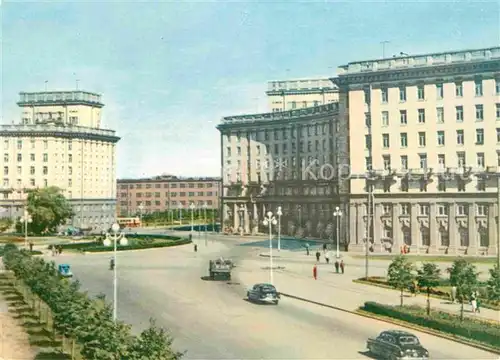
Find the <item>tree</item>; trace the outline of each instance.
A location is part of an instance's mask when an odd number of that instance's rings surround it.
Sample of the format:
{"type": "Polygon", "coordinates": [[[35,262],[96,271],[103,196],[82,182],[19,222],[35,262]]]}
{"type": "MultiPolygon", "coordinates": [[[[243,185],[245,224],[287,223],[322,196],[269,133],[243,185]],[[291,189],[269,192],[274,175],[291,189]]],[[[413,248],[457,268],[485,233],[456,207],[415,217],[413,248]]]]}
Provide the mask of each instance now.
{"type": "Polygon", "coordinates": [[[436,263],[424,263],[421,268],[417,270],[417,280],[419,288],[426,288],[427,292],[427,315],[430,315],[430,297],[431,289],[434,288],[440,284],[440,270],[436,263]]]}
{"type": "Polygon", "coordinates": [[[397,256],[391,263],[388,268],[387,279],[388,284],[396,289],[401,290],[400,301],[400,305],[403,306],[404,290],[409,288],[414,280],[413,269],[414,269],[413,264],[409,262],[407,258],[403,256],[397,256]]]}
{"type": "Polygon", "coordinates": [[[500,269],[497,263],[494,268],[490,269],[489,270],[490,274],[490,278],[488,279],[487,284],[488,299],[494,301],[500,301],[500,269]]]}
{"type": "Polygon", "coordinates": [[[40,234],[46,232],[55,232],[58,226],[64,223],[67,219],[71,218],[74,214],[69,203],[62,194],[60,189],[57,187],[48,187],[33,190],[28,194],[27,203],[27,209],[32,218],[32,222],[28,224],[28,230],[36,234],[40,234]]]}
{"type": "Polygon", "coordinates": [[[154,319],[150,319],[150,327],[142,332],[139,337],[136,338],[131,347],[127,360],[180,360],[184,353],[177,352],[172,349],[172,339],[168,333],[162,328],[157,327],[154,319]]]}
{"type": "Polygon", "coordinates": [[[12,219],[8,218],[3,218],[1,219],[0,220],[0,232],[3,232],[7,230],[11,227],[13,223],[12,219]]]}
{"type": "Polygon", "coordinates": [[[457,297],[461,304],[461,312],[460,317],[461,321],[463,320],[464,306],[464,301],[468,300],[471,296],[477,285],[478,281],[478,272],[476,271],[476,267],[463,258],[458,258],[453,262],[452,267],[447,270],[450,274],[450,281],[451,285],[456,287],[457,291],[457,297]]]}

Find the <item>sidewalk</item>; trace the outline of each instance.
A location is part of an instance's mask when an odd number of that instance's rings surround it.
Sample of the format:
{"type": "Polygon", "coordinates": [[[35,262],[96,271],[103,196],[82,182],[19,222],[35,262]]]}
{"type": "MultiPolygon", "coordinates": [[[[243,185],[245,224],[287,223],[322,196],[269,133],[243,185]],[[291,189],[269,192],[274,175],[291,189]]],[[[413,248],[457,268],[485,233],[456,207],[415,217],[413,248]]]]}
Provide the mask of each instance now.
{"type": "MultiPolygon", "coordinates": [[[[353,276],[336,274],[332,265],[318,264],[318,280],[314,280],[312,276],[312,264],[306,264],[295,262],[275,262],[275,266],[285,266],[284,270],[274,270],[273,275],[275,285],[280,292],[311,300],[351,311],[355,310],[368,301],[373,301],[390,305],[400,305],[400,291],[353,283],[353,276]]],[[[268,269],[262,269],[270,265],[265,258],[242,260],[235,274],[244,287],[250,287],[257,282],[268,282],[270,277],[268,269]]],[[[471,314],[470,305],[465,304],[464,316],[481,318],[500,322],[500,311],[481,308],[481,313],[471,314]]],[[[441,299],[431,298],[431,308],[457,314],[460,314],[460,306],[441,299]]],[[[413,297],[405,292],[404,304],[426,306],[426,297],[422,295],[413,297]]]]}

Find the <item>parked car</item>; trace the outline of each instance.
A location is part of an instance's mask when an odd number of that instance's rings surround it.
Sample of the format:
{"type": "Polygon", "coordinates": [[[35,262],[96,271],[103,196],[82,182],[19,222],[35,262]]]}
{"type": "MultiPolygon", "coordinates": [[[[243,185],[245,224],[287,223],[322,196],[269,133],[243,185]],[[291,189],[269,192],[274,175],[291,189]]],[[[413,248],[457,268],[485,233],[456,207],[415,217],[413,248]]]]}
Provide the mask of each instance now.
{"type": "Polygon", "coordinates": [[[250,301],[265,303],[272,303],[276,305],[279,303],[280,296],[273,284],[263,283],[258,283],[260,284],[255,284],[252,288],[247,291],[247,299],[250,301]]]}
{"type": "Polygon", "coordinates": [[[71,270],[71,266],[68,264],[60,264],[59,266],[58,264],[58,269],[60,276],[67,278],[72,277],[73,277],[72,271],[71,270]]]}
{"type": "Polygon", "coordinates": [[[377,359],[403,360],[404,359],[429,359],[429,353],[421,344],[417,336],[405,331],[391,330],[382,332],[378,337],[368,339],[367,343],[367,347],[371,355],[375,355],[377,359]]]}

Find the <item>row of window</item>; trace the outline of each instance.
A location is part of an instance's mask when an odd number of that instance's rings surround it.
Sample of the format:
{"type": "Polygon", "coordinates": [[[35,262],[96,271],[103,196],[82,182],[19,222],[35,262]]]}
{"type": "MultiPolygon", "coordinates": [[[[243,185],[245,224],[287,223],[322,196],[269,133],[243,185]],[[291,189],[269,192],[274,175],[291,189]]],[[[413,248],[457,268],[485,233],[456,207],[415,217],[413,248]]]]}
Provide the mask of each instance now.
{"type": "MultiPolygon", "coordinates": [[[[30,166],[29,169],[29,174],[32,175],[36,175],[36,167],[34,166],[30,166]]],[[[42,174],[44,175],[48,175],[49,171],[48,166],[43,166],[42,169],[42,174]]],[[[8,176],[10,172],[8,166],[4,166],[3,173],[4,176],[8,176]]],[[[17,175],[21,176],[23,174],[23,170],[21,166],[17,166],[17,175]]],[[[68,175],[72,175],[73,173],[73,169],[72,167],[68,167],[68,175]]]]}
{"type": "MultiPolygon", "coordinates": [[[[212,183],[187,183],[189,184],[183,183],[164,183],[163,188],[211,188],[215,185],[212,183]]],[[[159,189],[163,187],[162,184],[156,184],[146,183],[146,184],[119,184],[119,189],[142,189],[144,185],[144,189],[149,189],[154,188],[159,189]]]]}
{"type": "MultiPolygon", "coordinates": [[[[136,206],[138,207],[143,206],[147,206],[146,207],[154,205],[155,206],[162,206],[162,202],[158,200],[154,201],[146,201],[144,202],[140,201],[136,201],[136,206]]],[[[170,201],[170,206],[176,206],[178,207],[183,206],[183,207],[192,203],[195,203],[192,201],[188,201],[182,200],[180,201],[170,201]]],[[[213,201],[211,200],[199,200],[197,203],[198,207],[205,205],[209,206],[213,205],[213,201]]],[[[120,201],[120,206],[124,207],[128,206],[132,204],[132,202],[122,201],[120,201]]],[[[165,200],[164,205],[165,206],[169,206],[169,202],[165,200]]]]}
{"type": "MultiPolygon", "coordinates": [[[[295,127],[276,129],[273,130],[269,129],[246,133],[238,131],[234,134],[239,142],[242,137],[248,140],[265,141],[269,141],[271,138],[271,132],[275,141],[283,140],[302,138],[306,135],[309,137],[314,136],[326,135],[331,133],[331,129],[330,124],[324,123],[325,124],[306,125],[295,127]]],[[[226,134],[226,141],[230,143],[230,134],[226,134]]]]}
{"type": "MultiPolygon", "coordinates": [[[[97,147],[112,146],[112,144],[107,142],[89,141],[88,144],[92,149],[93,145],[97,147]]],[[[62,139],[56,139],[56,144],[59,140],[63,143],[67,142],[68,150],[73,150],[73,143],[71,139],[66,140],[62,139]]],[[[16,146],[18,150],[23,150],[25,141],[21,139],[16,139],[16,146]]],[[[34,149],[36,148],[37,139],[32,137],[29,141],[30,145],[29,148],[34,149]]],[[[4,142],[4,150],[10,150],[10,142],[7,138],[4,142]]],[[[45,150],[49,149],[49,140],[42,140],[43,148],[45,150]]]]}
{"type": "MultiPolygon", "coordinates": [[[[328,151],[328,143],[327,139],[323,139],[320,143],[320,140],[310,141],[307,142],[307,152],[317,151],[328,151]]],[[[281,144],[274,144],[274,153],[281,153],[285,155],[288,154],[288,143],[283,143],[281,144]]],[[[298,150],[300,152],[304,152],[306,148],[303,140],[299,141],[298,150]]],[[[294,154],[297,152],[297,143],[292,141],[291,146],[291,153],[294,154]]],[[[255,147],[255,156],[260,156],[262,153],[260,144],[255,147]]],[[[236,146],[236,156],[242,156],[242,150],[241,146],[236,146]]],[[[269,154],[271,146],[269,143],[264,145],[265,150],[264,154],[269,154]]],[[[230,145],[226,149],[226,153],[227,157],[231,157],[232,151],[230,145]]],[[[334,142],[330,139],[330,146],[334,142]]]]}
{"type": "MultiPolygon", "coordinates": [[[[476,129],[475,140],[475,145],[484,145],[485,136],[484,129],[480,128],[476,129]]],[[[446,142],[445,131],[436,131],[436,142],[438,146],[445,146],[446,142]]],[[[420,147],[425,147],[427,144],[427,133],[423,131],[417,133],[418,145],[420,147]]],[[[463,129],[458,129],[460,130],[456,130],[456,145],[465,145],[465,134],[463,129]]],[[[399,138],[400,148],[407,148],[409,143],[408,133],[405,132],[400,134],[399,138]]],[[[385,149],[389,149],[391,145],[390,138],[390,134],[384,133],[382,136],[382,147],[385,149]]],[[[371,135],[365,135],[365,149],[371,149],[372,145],[372,139],[371,135]]],[[[496,143],[500,143],[500,128],[496,128],[496,143]]]]}
{"type": "MultiPolygon", "coordinates": [[[[437,99],[443,99],[445,95],[444,91],[445,89],[443,82],[432,85],[418,85],[414,94],[416,99],[420,101],[426,101],[426,87],[434,86],[437,99]]],[[[476,79],[474,82],[474,95],[477,97],[483,96],[484,91],[483,86],[483,79],[476,79]]],[[[399,86],[399,102],[407,102],[408,88],[405,86],[399,86]]],[[[459,97],[463,97],[464,91],[463,82],[454,82],[455,87],[454,96],[459,97]]],[[[388,88],[384,86],[381,90],[381,103],[388,103],[389,99],[388,88]]],[[[370,88],[365,88],[365,102],[370,103],[371,99],[370,92],[371,94],[370,88]]],[[[500,79],[495,79],[495,91],[496,95],[500,95],[500,79]]]]}
{"type": "MultiPolygon", "coordinates": [[[[217,196],[217,192],[213,192],[210,191],[206,192],[189,192],[187,193],[189,197],[196,196],[217,196]]],[[[157,198],[161,197],[161,193],[160,192],[150,193],[152,192],[147,192],[143,194],[142,192],[136,192],[135,197],[139,198],[143,197],[143,195],[148,198],[153,197],[153,196],[157,198]]],[[[186,196],[186,192],[178,192],[180,193],[174,192],[168,192],[164,193],[165,198],[166,197],[178,197],[176,196],[184,197],[186,196]]],[[[121,192],[119,197],[125,198],[129,197],[127,192],[121,192]]]]}
{"type": "MultiPolygon", "coordinates": [[[[475,121],[478,122],[484,121],[484,105],[478,103],[475,107],[475,121]]],[[[460,123],[464,122],[464,110],[463,106],[455,106],[455,114],[456,122],[460,123]]],[[[437,123],[443,124],[445,122],[444,109],[443,107],[437,107],[435,111],[435,115],[437,123]]],[[[417,118],[419,124],[425,124],[427,115],[426,109],[417,109],[417,118]]],[[[408,115],[407,110],[399,110],[399,123],[402,125],[408,125],[408,115]]],[[[381,125],[385,127],[390,126],[390,119],[388,111],[381,111],[381,125]]],[[[370,113],[365,113],[365,123],[366,127],[371,127],[371,117],[370,113]]],[[[495,109],[496,119],[500,121],[500,103],[495,103],[495,109]]]]}
{"type": "MultiPolygon", "coordinates": [[[[47,153],[43,153],[42,156],[42,161],[44,162],[48,162],[49,160],[49,154],[47,153]]],[[[35,153],[31,153],[29,157],[30,162],[35,162],[36,160],[36,155],[35,153]]],[[[18,163],[23,161],[23,154],[19,153],[18,153],[16,158],[18,163]]],[[[8,153],[4,153],[4,162],[9,162],[10,157],[8,153]]],[[[72,154],[68,154],[68,162],[71,163],[73,159],[73,155],[72,154]]]]}
{"type": "MultiPolygon", "coordinates": [[[[407,216],[411,215],[411,204],[407,203],[396,205],[385,203],[382,206],[383,212],[383,216],[392,216],[393,206],[400,206],[401,215],[407,216]]],[[[436,212],[438,216],[446,216],[450,215],[449,211],[450,209],[450,205],[446,203],[439,203],[435,205],[437,205],[436,212]]],[[[456,211],[455,216],[465,216],[469,214],[469,208],[470,204],[462,203],[458,203],[456,206],[456,211]]],[[[475,215],[480,216],[484,216],[488,215],[488,204],[474,204],[475,211],[475,215]]],[[[417,215],[420,216],[430,216],[430,204],[418,204],[417,215]]]]}

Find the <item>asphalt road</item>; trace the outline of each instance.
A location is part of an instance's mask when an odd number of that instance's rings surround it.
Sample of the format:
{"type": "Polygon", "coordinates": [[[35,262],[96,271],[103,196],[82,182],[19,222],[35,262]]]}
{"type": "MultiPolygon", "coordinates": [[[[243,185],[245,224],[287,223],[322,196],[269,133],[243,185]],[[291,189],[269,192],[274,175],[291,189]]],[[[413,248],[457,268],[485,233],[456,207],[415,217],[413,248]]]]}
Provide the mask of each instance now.
{"type": "MultiPolygon", "coordinates": [[[[209,242],[207,248],[202,241],[198,253],[194,253],[191,245],[180,247],[119,253],[117,264],[119,270],[118,309],[119,318],[133,325],[133,329],[138,332],[147,326],[149,317],[156,318],[158,324],[170,329],[175,339],[174,346],[179,350],[188,350],[185,359],[366,359],[365,350],[366,339],[388,328],[395,328],[387,324],[286,298],[277,306],[255,305],[244,300],[246,289],[237,282],[237,269],[232,283],[209,281],[200,278],[207,275],[208,259],[231,252],[236,262],[253,250],[245,247],[230,247],[227,242],[209,242]]],[[[71,263],[74,274],[92,294],[103,293],[112,300],[112,271],[107,269],[111,254],[80,255],[64,254],[55,258],[57,263],[71,263]]],[[[499,356],[425,334],[416,333],[429,351],[433,359],[495,359],[499,356]]]]}

